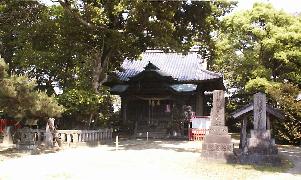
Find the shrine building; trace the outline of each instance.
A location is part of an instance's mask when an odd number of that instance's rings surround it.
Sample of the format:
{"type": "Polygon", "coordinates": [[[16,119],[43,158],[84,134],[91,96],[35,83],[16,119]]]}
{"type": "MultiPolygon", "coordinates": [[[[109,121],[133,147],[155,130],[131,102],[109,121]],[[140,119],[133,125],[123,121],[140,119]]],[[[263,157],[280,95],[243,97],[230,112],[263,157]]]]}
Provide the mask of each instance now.
{"type": "Polygon", "coordinates": [[[122,65],[120,70],[111,75],[105,85],[109,86],[111,94],[118,95],[121,97],[121,116],[123,124],[129,128],[133,135],[144,136],[147,131],[149,136],[158,137],[163,137],[170,136],[173,132],[177,136],[187,136],[187,131],[188,123],[183,114],[187,106],[194,112],[196,116],[209,116],[212,102],[212,96],[203,92],[224,89],[222,74],[206,70],[206,62],[195,52],[190,52],[186,55],[175,53],[165,53],[161,51],[147,51],[140,56],[142,56],[142,60],[125,60],[122,65]]]}

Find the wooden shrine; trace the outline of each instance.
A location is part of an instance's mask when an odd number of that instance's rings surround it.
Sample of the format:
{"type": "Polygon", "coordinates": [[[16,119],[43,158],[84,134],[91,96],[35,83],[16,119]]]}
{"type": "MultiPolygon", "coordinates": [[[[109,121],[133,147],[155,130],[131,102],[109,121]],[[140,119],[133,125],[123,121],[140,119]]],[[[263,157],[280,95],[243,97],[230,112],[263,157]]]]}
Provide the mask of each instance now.
{"type": "Polygon", "coordinates": [[[108,81],[104,84],[110,87],[110,93],[121,96],[121,115],[124,129],[126,126],[132,134],[138,136],[145,136],[147,131],[150,137],[168,137],[172,136],[181,137],[188,137],[188,132],[189,118],[185,117],[185,107],[190,106],[197,116],[205,116],[210,114],[212,95],[205,95],[204,91],[212,91],[216,89],[224,89],[223,82],[223,75],[206,70],[204,62],[197,53],[192,52],[185,55],[174,53],[164,53],[160,51],[144,52],[141,60],[136,60],[132,61],[126,59],[123,63],[120,70],[109,76],[108,81]]]}
{"type": "Polygon", "coordinates": [[[253,102],[234,112],[232,115],[235,118],[241,118],[240,148],[242,152],[239,158],[242,163],[269,163],[276,164],[280,162],[280,160],[277,154],[278,152],[277,148],[275,144],[275,140],[271,136],[271,128],[270,117],[273,116],[282,120],[284,117],[281,112],[268,105],[266,101],[266,94],[259,92],[255,94],[254,93],[253,102]],[[247,118],[250,114],[250,112],[253,112],[253,129],[251,129],[249,135],[247,135],[247,118]]]}

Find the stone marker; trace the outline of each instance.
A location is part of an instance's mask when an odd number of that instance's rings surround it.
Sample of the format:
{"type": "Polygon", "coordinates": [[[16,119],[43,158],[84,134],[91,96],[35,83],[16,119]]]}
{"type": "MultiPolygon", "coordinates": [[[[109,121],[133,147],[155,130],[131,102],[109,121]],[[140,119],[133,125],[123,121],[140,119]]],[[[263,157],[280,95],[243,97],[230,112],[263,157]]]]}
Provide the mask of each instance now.
{"type": "Polygon", "coordinates": [[[17,149],[22,150],[31,150],[36,149],[37,145],[35,142],[35,136],[34,131],[33,131],[29,128],[28,127],[24,127],[24,128],[19,130],[21,133],[20,141],[17,144],[17,149]]]}
{"type": "Polygon", "coordinates": [[[259,129],[262,130],[266,130],[266,99],[266,95],[260,92],[254,95],[254,100],[253,105],[254,103],[254,109],[253,113],[254,119],[253,123],[254,127],[255,130],[259,129]]]}
{"type": "Polygon", "coordinates": [[[213,92],[213,106],[211,112],[210,119],[211,117],[211,125],[209,129],[209,134],[208,134],[204,137],[204,141],[202,145],[202,150],[201,157],[204,159],[212,159],[232,162],[234,160],[233,149],[233,143],[231,143],[231,137],[228,133],[228,129],[225,125],[225,113],[224,115],[225,110],[224,108],[225,106],[224,91],[220,90],[216,90],[214,91],[213,92]]]}
{"type": "Polygon", "coordinates": [[[243,155],[239,158],[242,163],[246,163],[267,164],[265,163],[274,164],[280,164],[280,159],[278,155],[278,151],[273,138],[271,138],[271,131],[267,129],[267,123],[266,94],[259,92],[254,95],[253,103],[254,105],[253,115],[254,121],[253,120],[254,129],[250,129],[250,138],[247,138],[247,151],[243,151],[243,155]]]}
{"type": "Polygon", "coordinates": [[[248,153],[252,153],[265,154],[265,155],[270,154],[277,154],[277,148],[276,148],[274,139],[271,138],[271,134],[270,130],[267,130],[266,105],[266,95],[260,92],[254,95],[254,114],[253,112],[254,118],[254,129],[250,131],[251,137],[247,139],[248,153]]]}
{"type": "Polygon", "coordinates": [[[46,126],[45,137],[44,142],[47,148],[48,147],[52,147],[53,145],[53,136],[50,129],[49,123],[47,123],[46,126]]]}

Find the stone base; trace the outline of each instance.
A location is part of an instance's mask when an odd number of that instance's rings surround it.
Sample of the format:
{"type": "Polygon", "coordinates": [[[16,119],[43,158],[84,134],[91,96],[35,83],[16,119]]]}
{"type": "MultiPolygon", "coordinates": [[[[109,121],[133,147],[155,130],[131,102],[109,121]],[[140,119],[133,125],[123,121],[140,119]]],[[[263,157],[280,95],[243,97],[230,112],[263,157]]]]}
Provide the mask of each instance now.
{"type": "Polygon", "coordinates": [[[202,151],[201,154],[201,159],[204,160],[211,160],[230,163],[235,163],[237,162],[236,157],[233,153],[233,152],[216,151],[202,151]]]}
{"type": "Polygon", "coordinates": [[[275,140],[271,138],[271,135],[269,130],[251,130],[251,138],[248,138],[247,141],[247,154],[251,154],[270,155],[276,155],[278,152],[278,150],[275,144],[275,140]]]}
{"type": "Polygon", "coordinates": [[[31,143],[30,145],[30,143],[26,144],[20,143],[16,145],[16,148],[19,150],[33,150],[37,148],[37,145],[31,143]]]}
{"type": "Polygon", "coordinates": [[[204,137],[204,141],[202,145],[202,150],[201,155],[202,159],[211,160],[209,159],[215,160],[219,160],[227,162],[231,162],[235,161],[235,157],[233,153],[233,144],[231,141],[231,137],[232,136],[228,135],[228,130],[226,126],[211,126],[209,130],[209,134],[204,137]]]}

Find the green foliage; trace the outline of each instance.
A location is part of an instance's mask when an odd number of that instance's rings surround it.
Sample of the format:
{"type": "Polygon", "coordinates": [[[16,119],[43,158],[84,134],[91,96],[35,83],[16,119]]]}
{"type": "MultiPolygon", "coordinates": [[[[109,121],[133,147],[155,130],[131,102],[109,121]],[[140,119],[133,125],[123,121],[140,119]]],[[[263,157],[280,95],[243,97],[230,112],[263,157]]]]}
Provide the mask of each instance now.
{"type": "Polygon", "coordinates": [[[224,19],[222,29],[219,35],[218,44],[217,46],[219,50],[215,68],[221,68],[221,70],[225,72],[225,78],[230,80],[231,86],[239,87],[243,87],[249,80],[257,78],[257,77],[279,82],[283,82],[284,79],[295,84],[300,84],[301,64],[301,49],[300,45],[301,27],[300,17],[287,14],[285,12],[276,10],[270,4],[254,4],[253,9],[237,13],[224,19]]]}
{"type": "MultiPolygon", "coordinates": [[[[66,109],[63,116],[67,119],[71,119],[74,121],[68,123],[72,126],[76,127],[80,125],[81,127],[102,126],[108,123],[108,121],[113,115],[113,111],[111,103],[111,97],[107,91],[103,90],[99,93],[95,93],[91,91],[87,91],[82,89],[71,89],[66,91],[58,97],[58,102],[63,105],[66,109]],[[95,114],[97,116],[90,116],[95,114]]],[[[67,123],[69,122],[64,122],[67,123]]]]}
{"type": "Polygon", "coordinates": [[[279,108],[286,114],[286,121],[275,123],[276,134],[277,138],[290,143],[297,143],[300,138],[300,112],[301,110],[300,103],[296,101],[297,94],[301,92],[300,87],[301,81],[301,48],[300,44],[301,30],[301,17],[288,14],[283,11],[279,11],[275,9],[269,4],[255,3],[252,9],[239,12],[224,18],[220,32],[218,33],[217,44],[217,57],[213,68],[224,72],[225,79],[228,80],[229,88],[237,88],[237,94],[241,98],[231,98],[237,106],[245,105],[248,101],[248,96],[251,97],[251,93],[259,91],[265,92],[269,95],[269,99],[274,106],[279,108]]]}
{"type": "Polygon", "coordinates": [[[300,92],[300,90],[298,87],[291,84],[278,84],[278,86],[270,86],[267,90],[267,91],[275,102],[278,102],[278,108],[282,109],[285,113],[286,115],[284,120],[282,121],[274,121],[274,129],[276,132],[275,134],[278,140],[283,141],[281,142],[286,142],[299,145],[301,141],[301,100],[297,101],[296,98],[300,92]]]}
{"type": "Polygon", "coordinates": [[[58,82],[65,92],[58,100],[68,108],[63,117],[87,123],[101,118],[103,123],[111,116],[110,99],[102,89],[101,85],[107,73],[118,69],[125,58],[132,59],[139,58],[139,55],[147,49],[160,49],[185,53],[195,44],[200,45],[200,53],[208,60],[214,57],[214,42],[211,34],[219,27],[220,17],[232,9],[235,3],[224,1],[214,1],[210,2],[198,1],[187,2],[183,1],[95,1],[89,0],[85,1],[77,0],[72,1],[58,0],[56,5],[49,7],[42,4],[37,1],[25,1],[3,0],[0,4],[0,11],[1,15],[0,22],[0,52],[10,65],[9,74],[28,74],[29,77],[37,79],[38,88],[52,94],[53,90],[52,82],[58,82]]]}
{"type": "MultiPolygon", "coordinates": [[[[59,106],[53,95],[50,97],[44,92],[35,90],[36,84],[35,80],[30,79],[25,76],[19,76],[15,75],[11,76],[6,76],[0,78],[0,109],[8,115],[20,120],[23,119],[41,119],[49,117],[59,117],[62,111],[64,110],[62,106],[59,106]]],[[[5,69],[7,66],[3,59],[0,59],[0,69],[2,70],[1,74],[5,74],[5,69]]]]}
{"type": "Polygon", "coordinates": [[[269,87],[273,86],[270,81],[269,82],[266,78],[262,78],[256,77],[258,78],[252,79],[246,83],[245,88],[246,92],[253,93],[255,93],[259,91],[263,92],[267,92],[266,91],[269,87]]]}
{"type": "Polygon", "coordinates": [[[120,67],[120,63],[126,58],[138,58],[141,53],[147,49],[163,49],[167,51],[187,52],[192,45],[196,43],[201,46],[200,51],[206,59],[210,59],[214,52],[214,43],[210,34],[219,26],[220,17],[232,9],[234,3],[223,1],[206,2],[200,1],[193,1],[189,3],[184,1],[175,1],[171,2],[163,1],[87,1],[83,3],[79,0],[71,1],[60,0],[58,4],[51,7],[44,6],[37,1],[19,1],[5,0],[0,3],[2,16],[0,20],[0,34],[1,46],[0,51],[2,55],[10,65],[10,71],[17,74],[26,72],[31,77],[35,77],[40,89],[47,89],[50,93],[52,89],[51,82],[58,81],[62,87],[70,88],[79,87],[85,89],[94,89],[93,82],[101,84],[106,72],[120,67]]]}

